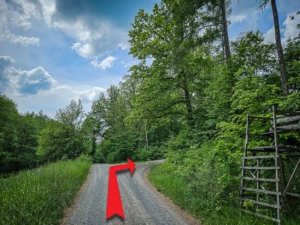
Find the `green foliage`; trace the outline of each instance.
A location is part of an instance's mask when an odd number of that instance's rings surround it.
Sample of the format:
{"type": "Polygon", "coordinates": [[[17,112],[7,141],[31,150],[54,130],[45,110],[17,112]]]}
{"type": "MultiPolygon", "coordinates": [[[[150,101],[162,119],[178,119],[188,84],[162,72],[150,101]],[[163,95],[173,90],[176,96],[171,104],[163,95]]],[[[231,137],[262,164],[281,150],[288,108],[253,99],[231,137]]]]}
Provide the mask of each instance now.
{"type": "Polygon", "coordinates": [[[79,155],[81,152],[82,141],[79,135],[75,133],[71,126],[60,123],[56,121],[50,120],[47,124],[45,129],[41,133],[38,140],[38,149],[36,154],[44,160],[50,160],[48,161],[58,160],[64,158],[72,159],[79,155]]]}
{"type": "MultiPolygon", "coordinates": [[[[216,176],[213,174],[218,170],[220,171],[224,168],[216,167],[214,171],[208,162],[213,162],[215,166],[219,163],[212,161],[214,153],[209,153],[209,149],[211,150],[214,146],[207,144],[209,145],[204,146],[203,150],[207,150],[200,156],[206,155],[209,159],[201,159],[197,153],[195,154],[191,153],[190,156],[195,157],[202,162],[207,161],[205,165],[198,165],[194,167],[192,165],[190,169],[195,169],[202,172],[203,177],[198,181],[202,189],[199,188],[197,193],[189,185],[191,180],[186,180],[181,171],[183,168],[178,169],[176,165],[166,162],[161,165],[157,166],[151,168],[148,178],[157,190],[169,197],[172,201],[182,209],[189,212],[203,223],[212,225],[219,224],[256,225],[273,225],[274,222],[257,217],[252,216],[248,214],[244,214],[239,208],[238,203],[231,195],[224,196],[226,201],[224,201],[219,194],[218,196],[219,190],[223,188],[218,188],[218,181],[215,180],[216,176]],[[226,199],[231,199],[229,205],[226,199]],[[216,191],[216,195],[214,195],[214,191],[216,191]],[[203,167],[207,165],[209,167],[203,167]]],[[[288,217],[283,217],[284,224],[295,225],[298,223],[298,218],[292,219],[288,217]]],[[[248,202],[247,206],[251,207],[251,202],[248,202]]]]}
{"type": "Polygon", "coordinates": [[[156,120],[176,115],[183,120],[192,129],[195,125],[195,101],[194,97],[200,89],[199,84],[205,85],[203,77],[200,77],[199,71],[203,71],[206,66],[211,64],[211,58],[205,54],[200,45],[205,43],[209,43],[215,39],[215,32],[213,27],[218,27],[211,24],[213,20],[209,14],[203,13],[200,9],[205,6],[206,1],[169,1],[165,0],[160,5],[155,4],[152,14],[148,14],[144,10],[140,10],[136,17],[133,25],[133,29],[129,31],[130,43],[131,43],[130,54],[140,60],[140,64],[130,67],[132,73],[131,77],[139,83],[135,100],[135,105],[130,117],[139,119],[156,120]],[[202,35],[199,34],[199,30],[205,27],[211,27],[202,35]],[[147,62],[151,58],[151,65],[147,62]]]}
{"type": "Polygon", "coordinates": [[[79,98],[78,103],[73,99],[74,100],[71,100],[70,104],[63,109],[59,109],[56,114],[55,117],[56,121],[61,122],[59,123],[65,124],[71,126],[75,129],[77,129],[81,128],[82,122],[84,121],[82,121],[84,114],[83,107],[79,98]]]}
{"type": "MultiPolygon", "coordinates": [[[[196,86],[189,90],[193,90],[193,106],[193,119],[198,118],[192,131],[188,129],[184,120],[178,117],[182,125],[178,133],[167,139],[167,150],[166,154],[167,162],[163,165],[153,169],[150,174],[150,178],[158,188],[181,206],[193,213],[197,207],[198,212],[203,211],[203,213],[195,213],[202,219],[212,224],[226,223],[231,224],[262,224],[254,218],[244,221],[244,217],[249,218],[241,214],[233,220],[229,215],[238,207],[239,195],[241,158],[243,151],[245,135],[246,115],[249,114],[266,117],[271,116],[270,109],[272,105],[279,105],[280,110],[291,111],[299,110],[300,104],[299,99],[298,82],[299,78],[298,63],[299,39],[295,39],[288,44],[285,51],[287,62],[290,66],[288,70],[290,77],[290,94],[283,98],[275,44],[265,44],[263,36],[260,32],[247,32],[240,35],[232,44],[232,56],[230,68],[215,62],[207,63],[205,72],[200,72],[195,80],[196,86]],[[216,216],[211,212],[218,212],[218,217],[215,221],[216,216]],[[186,188],[185,192],[181,191],[182,186],[186,188]],[[218,222],[219,216],[222,218],[222,222],[218,222]],[[188,198],[187,203],[181,198],[188,198]],[[204,78],[204,82],[196,82],[204,78]],[[233,80],[229,75],[234,74],[233,80]]],[[[267,131],[271,126],[261,121],[251,121],[251,133],[258,133],[267,131]]],[[[286,134],[279,137],[282,144],[288,143],[298,145],[300,139],[298,135],[286,134]]],[[[270,145],[273,140],[257,138],[253,138],[249,144],[251,146],[259,146],[270,145]]],[[[292,173],[291,169],[287,164],[285,168],[286,173],[292,173]]],[[[296,181],[293,187],[297,190],[299,185],[296,181]]],[[[252,203],[248,202],[246,207],[251,207],[252,203]]],[[[289,224],[295,224],[292,220],[289,224]]]]}
{"type": "Polygon", "coordinates": [[[47,224],[51,225],[56,224],[60,224],[64,215],[64,211],[71,206],[78,191],[86,178],[90,168],[91,163],[85,160],[78,160],[74,161],[67,161],[54,163],[32,170],[21,172],[17,175],[6,179],[0,179],[0,213],[1,217],[0,224],[6,225],[9,224],[22,224],[26,225],[39,224],[47,224]]]}
{"type": "MultiPolygon", "coordinates": [[[[218,181],[214,180],[215,177],[212,170],[210,172],[211,167],[205,168],[200,168],[200,165],[191,168],[202,171],[202,175],[206,175],[202,179],[197,181],[203,189],[196,193],[195,191],[190,188],[189,183],[185,178],[181,176],[181,172],[176,165],[168,163],[164,163],[161,165],[152,167],[149,174],[149,180],[153,183],[157,190],[161,192],[167,196],[182,209],[188,211],[202,222],[213,225],[226,224],[249,225],[259,225],[263,224],[268,225],[272,225],[273,222],[246,214],[237,209],[237,203],[233,204],[227,204],[221,199],[218,201],[214,200],[221,196],[215,196],[213,190],[219,189],[218,185],[218,181]],[[211,173],[212,178],[208,177],[211,173]],[[209,186],[205,186],[206,183],[209,186]],[[214,189],[210,190],[210,187],[214,189]]],[[[298,221],[285,218],[285,224],[296,225],[298,221]]],[[[208,153],[204,153],[210,160],[213,154],[208,153]],[[209,158],[208,154],[212,155],[209,158]]],[[[207,150],[212,149],[212,146],[207,145],[205,148],[207,150]]],[[[197,153],[192,155],[198,159],[201,160],[197,153]]],[[[224,196],[228,199],[231,196],[224,196]]],[[[216,168],[218,170],[222,169],[216,168]]]]}
{"type": "Polygon", "coordinates": [[[284,55],[287,75],[289,80],[288,81],[289,91],[293,93],[298,93],[300,89],[300,38],[300,33],[296,38],[288,40],[284,50],[284,55]]]}
{"type": "Polygon", "coordinates": [[[150,159],[149,155],[150,157],[150,152],[144,149],[138,154],[137,159],[138,157],[138,161],[146,161],[150,159]]]}
{"type": "Polygon", "coordinates": [[[80,154],[80,155],[77,159],[78,161],[91,163],[92,161],[92,157],[85,154],[80,154]]]}
{"type": "Polygon", "coordinates": [[[279,108],[286,111],[298,111],[300,108],[300,92],[294,92],[289,95],[288,95],[286,99],[279,104],[279,108]]]}
{"type": "Polygon", "coordinates": [[[41,110],[37,115],[34,112],[21,115],[18,113],[16,104],[11,100],[4,95],[0,95],[0,105],[1,109],[0,116],[0,174],[5,174],[23,169],[27,169],[36,166],[39,162],[36,156],[37,142],[38,136],[41,130],[43,129],[48,118],[47,116],[43,115],[41,110]]]}
{"type": "Polygon", "coordinates": [[[89,131],[89,122],[83,123],[83,113],[81,101],[72,100],[69,106],[64,109],[57,110],[56,120],[50,119],[41,111],[37,114],[33,112],[31,113],[19,114],[15,103],[4,95],[0,95],[0,104],[1,108],[0,117],[0,173],[5,175],[24,169],[29,169],[35,167],[44,162],[48,162],[60,159],[72,159],[77,157],[82,153],[89,154],[93,153],[93,138],[89,131]]]}
{"type": "MultiPolygon", "coordinates": [[[[93,140],[89,135],[87,125],[83,128],[83,121],[82,121],[84,114],[80,99],[77,104],[76,100],[72,100],[70,104],[64,109],[59,109],[55,117],[57,120],[51,120],[47,121],[45,128],[41,131],[38,140],[38,148],[36,154],[44,161],[51,161],[63,159],[73,159],[77,157],[83,153],[88,153],[88,143],[93,140]]],[[[90,150],[92,152],[92,146],[90,150]]]]}

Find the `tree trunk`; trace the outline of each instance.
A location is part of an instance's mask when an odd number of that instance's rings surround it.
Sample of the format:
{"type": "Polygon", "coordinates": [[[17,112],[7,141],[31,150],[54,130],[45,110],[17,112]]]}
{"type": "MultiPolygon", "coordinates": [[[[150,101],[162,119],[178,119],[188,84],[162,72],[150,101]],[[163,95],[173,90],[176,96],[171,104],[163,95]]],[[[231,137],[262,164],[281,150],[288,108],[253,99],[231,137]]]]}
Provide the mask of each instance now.
{"type": "Polygon", "coordinates": [[[146,130],[146,150],[148,151],[149,150],[148,137],[148,132],[146,130]]]}
{"type": "Polygon", "coordinates": [[[231,96],[233,95],[234,79],[234,75],[231,69],[231,55],[229,39],[227,22],[226,7],[226,0],[223,0],[219,1],[219,6],[221,10],[222,18],[222,26],[223,48],[225,48],[225,54],[226,62],[228,69],[228,75],[227,73],[229,86],[230,87],[229,91],[229,95],[231,96]]]}
{"type": "Polygon", "coordinates": [[[190,98],[190,94],[188,90],[188,83],[186,75],[183,74],[184,78],[183,76],[183,88],[185,100],[185,104],[187,109],[187,115],[188,123],[191,129],[192,128],[194,127],[194,123],[192,111],[192,106],[190,98]]]}
{"type": "Polygon", "coordinates": [[[225,0],[221,0],[221,4],[220,6],[222,14],[222,30],[224,41],[225,52],[226,60],[227,65],[230,66],[230,60],[231,56],[229,40],[228,31],[227,23],[226,8],[225,0]]]}
{"type": "Polygon", "coordinates": [[[91,156],[95,156],[96,150],[96,131],[93,127],[93,131],[92,144],[92,149],[91,156]]]}
{"type": "Polygon", "coordinates": [[[287,96],[288,92],[287,79],[285,67],[283,52],[281,42],[280,32],[278,16],[276,2],[275,0],[271,0],[271,3],[273,15],[274,24],[275,34],[276,44],[279,61],[280,70],[281,76],[281,80],[283,92],[284,97],[285,96],[287,96]]]}

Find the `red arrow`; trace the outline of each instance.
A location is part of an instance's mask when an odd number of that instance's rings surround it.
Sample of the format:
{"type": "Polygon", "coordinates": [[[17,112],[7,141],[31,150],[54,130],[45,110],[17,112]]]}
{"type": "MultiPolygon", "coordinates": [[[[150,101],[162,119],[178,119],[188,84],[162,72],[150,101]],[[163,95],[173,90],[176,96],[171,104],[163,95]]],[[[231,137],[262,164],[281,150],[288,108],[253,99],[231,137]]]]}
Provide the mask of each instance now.
{"type": "Polygon", "coordinates": [[[128,158],[127,157],[128,164],[112,166],[110,167],[109,174],[108,193],[107,204],[106,219],[108,219],[111,217],[116,214],[120,216],[122,218],[124,218],[124,213],[122,205],[122,201],[120,195],[116,173],[119,171],[123,170],[130,169],[130,173],[133,174],[135,167],[135,163],[134,163],[128,158]]]}

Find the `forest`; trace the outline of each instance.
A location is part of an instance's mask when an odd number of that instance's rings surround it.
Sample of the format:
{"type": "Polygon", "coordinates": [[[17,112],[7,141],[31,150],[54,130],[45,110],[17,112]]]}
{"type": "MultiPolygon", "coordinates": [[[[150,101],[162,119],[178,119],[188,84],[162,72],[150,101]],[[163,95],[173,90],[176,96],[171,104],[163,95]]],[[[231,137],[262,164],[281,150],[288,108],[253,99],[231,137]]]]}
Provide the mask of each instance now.
{"type": "MultiPolygon", "coordinates": [[[[164,0],[159,4],[155,4],[151,15],[142,9],[137,14],[129,32],[130,54],[139,62],[131,67],[118,86],[112,85],[93,102],[90,112],[84,112],[80,100],[73,100],[63,109],[58,109],[54,118],[50,118],[41,111],[22,114],[18,112],[16,103],[1,93],[0,97],[0,173],[5,174],[32,168],[45,163],[67,159],[74,159],[82,155],[89,157],[95,163],[110,163],[123,162],[128,157],[134,161],[142,161],[166,158],[166,163],[178,172],[178,176],[182,176],[190,190],[199,195],[205,190],[205,195],[220,203],[230,201],[236,197],[240,180],[240,168],[245,138],[246,115],[251,114],[259,116],[269,115],[271,106],[275,104],[280,110],[295,111],[300,110],[300,34],[283,45],[281,44],[275,0],[261,0],[259,10],[263,10],[271,3],[273,11],[276,43],[266,43],[263,34],[259,31],[250,31],[240,34],[234,41],[230,41],[228,35],[228,17],[231,12],[230,1],[220,0],[164,0]]],[[[293,139],[299,144],[300,137],[294,134],[293,139]]],[[[299,12],[290,17],[291,20],[298,16],[299,12]]],[[[262,125],[257,123],[257,129],[262,129],[262,125]]],[[[285,136],[280,138],[285,141],[289,138],[285,136]]]]}

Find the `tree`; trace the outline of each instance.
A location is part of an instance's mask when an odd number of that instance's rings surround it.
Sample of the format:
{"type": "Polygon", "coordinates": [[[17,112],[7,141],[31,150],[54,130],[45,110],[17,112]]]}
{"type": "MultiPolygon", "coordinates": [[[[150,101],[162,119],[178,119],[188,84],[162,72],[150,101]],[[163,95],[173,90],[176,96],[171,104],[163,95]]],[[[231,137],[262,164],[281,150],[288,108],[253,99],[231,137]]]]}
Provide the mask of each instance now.
{"type": "Polygon", "coordinates": [[[10,99],[6,96],[0,94],[0,109],[1,107],[0,116],[0,173],[7,173],[24,169],[28,169],[33,167],[38,164],[38,160],[36,156],[37,147],[38,143],[37,140],[40,132],[44,127],[45,123],[48,118],[44,115],[42,113],[36,114],[33,112],[31,113],[19,114],[17,110],[17,105],[10,99]]]}
{"type": "Polygon", "coordinates": [[[124,98],[120,93],[120,88],[112,85],[107,91],[106,97],[103,93],[100,94],[99,99],[95,100],[92,106],[92,110],[89,115],[94,124],[94,128],[95,134],[102,138],[99,144],[101,151],[102,158],[109,162],[113,162],[126,160],[126,157],[130,157],[133,155],[135,139],[133,135],[133,128],[130,126],[125,124],[125,119],[129,113],[128,114],[129,108],[128,104],[130,100],[124,98]]]}
{"type": "Polygon", "coordinates": [[[244,130],[247,114],[257,115],[261,115],[263,116],[269,112],[270,107],[274,104],[280,103],[280,77],[278,74],[275,66],[277,62],[276,57],[276,47],[273,43],[265,44],[263,34],[259,32],[255,32],[250,31],[242,34],[232,43],[232,62],[236,70],[235,76],[237,80],[234,88],[234,92],[230,100],[230,109],[229,120],[220,122],[219,125],[222,130],[218,138],[227,141],[228,149],[233,152],[237,151],[236,147],[244,140],[244,130]]]}
{"type": "Polygon", "coordinates": [[[72,126],[74,129],[78,129],[81,128],[83,122],[84,114],[83,107],[79,98],[78,103],[73,99],[69,105],[64,109],[59,109],[56,114],[55,117],[56,120],[61,123],[72,126]]]}
{"type": "Polygon", "coordinates": [[[82,153],[87,153],[86,144],[86,134],[82,129],[84,113],[80,98],[77,103],[74,99],[70,104],[63,109],[59,109],[56,114],[55,117],[56,120],[51,120],[47,122],[46,127],[42,130],[38,140],[38,145],[39,143],[37,154],[40,157],[44,160],[48,159],[50,161],[64,158],[68,158],[72,159],[78,156],[82,153]]]}
{"type": "Polygon", "coordinates": [[[284,50],[285,63],[286,63],[287,74],[289,78],[289,82],[290,92],[294,93],[300,91],[300,76],[299,78],[300,70],[300,34],[299,32],[298,36],[293,39],[288,40],[284,50]]]}
{"type": "Polygon", "coordinates": [[[281,81],[283,92],[283,96],[285,96],[285,98],[288,94],[288,80],[285,67],[285,63],[284,58],[283,51],[281,43],[280,31],[278,15],[276,3],[276,0],[261,0],[260,8],[263,9],[265,9],[268,4],[271,4],[273,15],[274,26],[275,32],[275,36],[277,52],[279,60],[279,64],[281,77],[281,81]]]}
{"type": "Polygon", "coordinates": [[[49,120],[46,125],[45,129],[43,129],[39,137],[38,142],[38,149],[36,154],[44,161],[50,161],[59,160],[63,158],[75,158],[75,154],[79,154],[78,150],[82,150],[81,149],[82,142],[75,137],[71,127],[61,123],[53,120],[49,120]]]}
{"type": "Polygon", "coordinates": [[[15,103],[5,95],[0,94],[0,151],[0,171],[1,173],[13,171],[16,169],[12,163],[16,160],[16,156],[15,152],[17,147],[18,133],[15,120],[16,121],[19,116],[16,103],[15,103]]]}
{"type": "Polygon", "coordinates": [[[156,4],[151,15],[141,10],[135,18],[133,28],[129,33],[131,46],[130,51],[132,55],[140,60],[140,64],[131,67],[132,77],[140,83],[135,103],[135,108],[132,117],[142,119],[157,119],[172,115],[180,115],[185,117],[188,125],[191,129],[194,127],[193,96],[194,82],[198,79],[199,71],[207,61],[207,56],[201,50],[201,45],[215,39],[217,32],[216,24],[212,22],[211,17],[204,13],[203,8],[208,1],[174,1],[164,0],[160,6],[156,4]],[[201,30],[205,34],[200,34],[201,30]]]}

